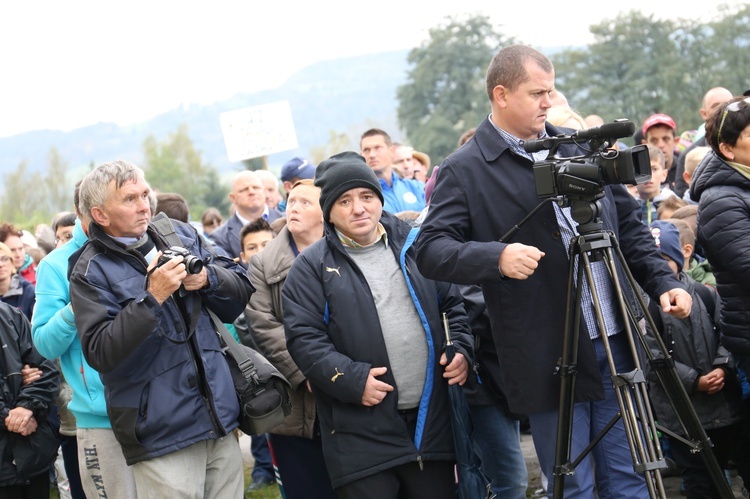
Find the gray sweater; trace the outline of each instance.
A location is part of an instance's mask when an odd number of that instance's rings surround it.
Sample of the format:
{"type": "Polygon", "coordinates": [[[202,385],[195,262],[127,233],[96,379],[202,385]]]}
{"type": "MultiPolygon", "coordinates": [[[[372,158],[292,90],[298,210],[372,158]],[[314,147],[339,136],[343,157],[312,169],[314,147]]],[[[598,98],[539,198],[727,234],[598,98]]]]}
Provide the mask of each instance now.
{"type": "Polygon", "coordinates": [[[392,251],[381,240],[371,246],[363,248],[345,247],[364,275],[371,290],[380,322],[393,376],[396,380],[399,411],[418,407],[424,386],[427,366],[428,350],[424,329],[400,269],[392,251]]]}

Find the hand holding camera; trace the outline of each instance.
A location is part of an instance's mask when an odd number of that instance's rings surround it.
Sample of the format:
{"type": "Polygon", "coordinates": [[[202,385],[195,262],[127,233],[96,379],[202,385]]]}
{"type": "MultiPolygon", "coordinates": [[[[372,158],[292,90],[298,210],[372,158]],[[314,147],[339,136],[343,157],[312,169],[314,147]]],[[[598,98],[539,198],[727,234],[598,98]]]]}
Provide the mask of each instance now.
{"type": "Polygon", "coordinates": [[[148,268],[149,278],[148,290],[160,304],[164,303],[170,296],[182,286],[188,291],[193,291],[204,287],[208,282],[207,275],[202,262],[199,258],[191,254],[184,248],[173,246],[168,249],[158,253],[157,257],[148,268]]]}

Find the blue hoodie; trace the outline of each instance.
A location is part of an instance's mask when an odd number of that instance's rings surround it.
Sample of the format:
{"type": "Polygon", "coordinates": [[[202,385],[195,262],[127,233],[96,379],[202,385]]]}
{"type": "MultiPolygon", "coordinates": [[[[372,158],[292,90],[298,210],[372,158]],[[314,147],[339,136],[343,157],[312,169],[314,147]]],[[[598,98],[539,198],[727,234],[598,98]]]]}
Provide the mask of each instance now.
{"type": "Polygon", "coordinates": [[[67,408],[75,415],[77,428],[112,428],[107,413],[103,386],[98,372],[88,365],[82,354],[82,349],[75,323],[74,316],[70,303],[68,275],[68,258],[85,244],[88,238],[83,231],[80,221],[76,220],[72,240],[48,254],[39,264],[37,270],[36,303],[32,319],[32,337],[37,350],[45,357],[49,359],[60,357],[61,370],[65,379],[72,389],[74,395],[67,408]]]}

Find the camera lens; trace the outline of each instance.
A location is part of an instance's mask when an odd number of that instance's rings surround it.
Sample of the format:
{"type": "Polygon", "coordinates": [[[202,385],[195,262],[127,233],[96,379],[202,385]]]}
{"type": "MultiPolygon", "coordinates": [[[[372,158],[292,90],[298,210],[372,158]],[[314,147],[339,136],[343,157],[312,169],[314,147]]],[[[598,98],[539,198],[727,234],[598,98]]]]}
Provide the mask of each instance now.
{"type": "Polygon", "coordinates": [[[185,257],[184,263],[186,267],[186,271],[190,274],[196,274],[200,273],[203,268],[203,263],[198,257],[190,255],[190,256],[185,257]]]}

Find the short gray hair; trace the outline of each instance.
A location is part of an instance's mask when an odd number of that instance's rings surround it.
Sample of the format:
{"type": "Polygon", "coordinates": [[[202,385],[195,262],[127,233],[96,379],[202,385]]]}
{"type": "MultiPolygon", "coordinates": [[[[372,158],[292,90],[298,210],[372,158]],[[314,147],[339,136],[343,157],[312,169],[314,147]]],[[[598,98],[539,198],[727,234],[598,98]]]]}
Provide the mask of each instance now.
{"type": "Polygon", "coordinates": [[[123,160],[115,160],[100,165],[85,176],[81,182],[79,189],[79,208],[82,213],[92,218],[91,211],[94,206],[102,207],[108,201],[109,193],[109,184],[114,181],[117,189],[121,188],[126,182],[144,180],[145,182],[145,175],[142,169],[133,164],[123,160]]]}

